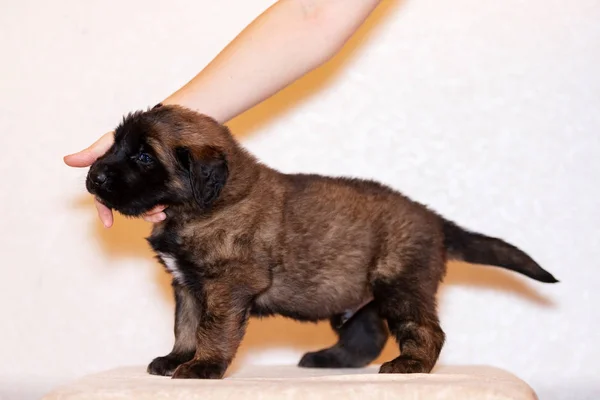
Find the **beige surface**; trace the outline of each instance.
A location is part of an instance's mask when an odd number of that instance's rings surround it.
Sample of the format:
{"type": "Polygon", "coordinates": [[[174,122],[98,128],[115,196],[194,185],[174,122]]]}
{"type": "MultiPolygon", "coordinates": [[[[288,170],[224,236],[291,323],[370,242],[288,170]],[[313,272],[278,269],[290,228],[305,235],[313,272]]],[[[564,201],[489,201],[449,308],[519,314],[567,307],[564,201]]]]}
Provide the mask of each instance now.
{"type": "Polygon", "coordinates": [[[253,366],[233,372],[223,380],[173,380],[169,378],[146,375],[144,367],[124,367],[88,376],[57,389],[45,396],[43,400],[65,400],[134,399],[138,400],[157,399],[191,400],[200,399],[308,399],[313,400],[338,398],[345,399],[421,399],[534,400],[538,398],[527,384],[513,375],[497,368],[473,366],[443,366],[436,369],[433,374],[415,374],[411,375],[377,374],[377,367],[352,370],[331,370],[303,369],[292,366],[253,366]]]}

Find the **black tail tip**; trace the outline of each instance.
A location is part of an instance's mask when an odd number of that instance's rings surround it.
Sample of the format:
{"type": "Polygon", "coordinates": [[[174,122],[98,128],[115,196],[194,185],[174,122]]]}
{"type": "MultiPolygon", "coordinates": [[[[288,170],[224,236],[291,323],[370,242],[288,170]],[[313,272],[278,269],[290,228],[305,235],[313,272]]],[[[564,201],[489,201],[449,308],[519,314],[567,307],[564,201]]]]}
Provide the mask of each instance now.
{"type": "Polygon", "coordinates": [[[553,276],[553,275],[546,271],[544,271],[539,273],[532,277],[537,280],[544,283],[559,283],[560,281],[553,276]]]}

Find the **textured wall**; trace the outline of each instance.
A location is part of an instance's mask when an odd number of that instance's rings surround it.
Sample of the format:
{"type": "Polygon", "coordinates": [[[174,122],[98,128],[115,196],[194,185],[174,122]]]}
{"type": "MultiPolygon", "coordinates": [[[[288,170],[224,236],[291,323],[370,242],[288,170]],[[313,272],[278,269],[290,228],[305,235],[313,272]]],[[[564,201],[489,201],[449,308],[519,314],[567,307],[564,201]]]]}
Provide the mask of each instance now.
{"type": "MultiPolygon", "coordinates": [[[[440,297],[440,307],[448,341],[442,355],[442,363],[487,364],[509,369],[531,383],[543,399],[598,398],[597,340],[600,273],[600,216],[598,208],[600,165],[600,3],[596,0],[507,0],[500,2],[474,0],[385,2],[338,58],[230,124],[247,146],[266,162],[285,171],[307,171],[375,178],[390,184],[470,228],[504,237],[528,251],[563,282],[551,287],[500,270],[453,264],[440,297]]],[[[147,223],[118,218],[112,230],[102,228],[84,188],[85,171],[65,168],[61,156],[84,147],[115,125],[125,111],[150,106],[193,76],[249,21],[272,2],[267,0],[75,1],[3,1],[0,16],[0,145],[3,267],[0,282],[0,356],[0,398],[34,398],[52,385],[83,374],[119,365],[144,364],[170,349],[173,307],[168,279],[152,259],[143,238],[150,228],[147,223]]],[[[276,319],[252,322],[237,363],[296,362],[301,352],[327,345],[334,339],[325,324],[311,326],[276,319]]],[[[379,362],[395,355],[392,342],[379,362]]]]}

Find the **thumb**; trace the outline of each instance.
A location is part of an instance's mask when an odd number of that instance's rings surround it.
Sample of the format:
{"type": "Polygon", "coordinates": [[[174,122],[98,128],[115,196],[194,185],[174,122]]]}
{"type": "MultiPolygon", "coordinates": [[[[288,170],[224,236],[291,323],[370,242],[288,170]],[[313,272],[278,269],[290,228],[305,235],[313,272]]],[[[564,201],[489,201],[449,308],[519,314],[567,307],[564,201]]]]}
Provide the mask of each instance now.
{"type": "Polygon", "coordinates": [[[108,132],[102,136],[94,143],[85,149],[76,153],[68,155],[63,158],[66,165],[73,167],[85,167],[89,166],[98,158],[105,154],[112,145],[114,141],[114,132],[108,132]]]}

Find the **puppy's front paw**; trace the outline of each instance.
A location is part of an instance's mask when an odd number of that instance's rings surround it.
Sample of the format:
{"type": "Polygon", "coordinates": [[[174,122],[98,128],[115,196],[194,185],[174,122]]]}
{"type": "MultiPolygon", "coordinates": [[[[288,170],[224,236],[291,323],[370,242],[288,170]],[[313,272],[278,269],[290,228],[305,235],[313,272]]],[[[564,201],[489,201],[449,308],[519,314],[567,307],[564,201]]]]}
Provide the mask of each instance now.
{"type": "Polygon", "coordinates": [[[220,379],[224,376],[227,366],[225,363],[211,362],[196,360],[192,360],[180,365],[173,374],[172,379],[220,379]]]}
{"type": "Polygon", "coordinates": [[[431,369],[426,367],[422,361],[400,356],[393,360],[388,362],[386,362],[381,365],[379,373],[385,374],[390,373],[398,373],[402,374],[417,373],[429,373],[431,369]]]}
{"type": "Polygon", "coordinates": [[[183,363],[184,361],[177,357],[170,355],[165,356],[156,358],[148,365],[147,370],[148,373],[154,375],[167,376],[171,376],[177,367],[183,363]]]}

